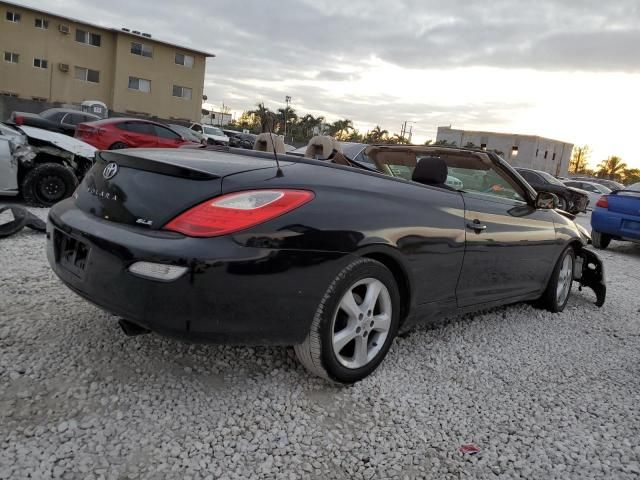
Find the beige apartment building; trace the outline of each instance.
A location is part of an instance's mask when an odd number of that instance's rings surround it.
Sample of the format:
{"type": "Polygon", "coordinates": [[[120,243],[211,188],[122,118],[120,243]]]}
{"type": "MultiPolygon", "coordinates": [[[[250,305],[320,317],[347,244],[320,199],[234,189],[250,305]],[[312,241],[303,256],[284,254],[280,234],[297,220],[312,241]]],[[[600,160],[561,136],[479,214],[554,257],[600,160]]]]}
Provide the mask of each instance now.
{"type": "Polygon", "coordinates": [[[146,33],[124,29],[107,28],[0,0],[0,94],[30,99],[67,104],[79,104],[85,100],[101,100],[114,112],[154,116],[169,119],[200,121],[206,59],[213,54],[161,41],[146,33]]]}

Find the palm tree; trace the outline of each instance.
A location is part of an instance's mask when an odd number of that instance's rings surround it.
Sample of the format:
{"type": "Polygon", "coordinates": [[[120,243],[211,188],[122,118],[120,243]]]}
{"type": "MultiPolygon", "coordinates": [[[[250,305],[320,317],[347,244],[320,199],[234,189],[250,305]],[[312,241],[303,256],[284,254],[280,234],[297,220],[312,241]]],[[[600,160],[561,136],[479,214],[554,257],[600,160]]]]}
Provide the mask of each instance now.
{"type": "Polygon", "coordinates": [[[316,126],[319,130],[326,119],[322,116],[315,117],[311,114],[307,114],[300,118],[299,121],[300,128],[305,138],[310,138],[313,134],[316,126]]]}
{"type": "Polygon", "coordinates": [[[606,177],[612,180],[614,180],[621,176],[622,172],[627,168],[627,164],[623,162],[621,158],[617,156],[611,156],[600,163],[597,175],[601,177],[606,177]]]}
{"type": "Polygon", "coordinates": [[[366,134],[365,139],[367,143],[380,143],[384,141],[388,135],[389,132],[385,129],[381,129],[380,125],[376,125],[376,127],[366,134]]]}
{"type": "Polygon", "coordinates": [[[394,134],[392,138],[391,139],[391,143],[398,144],[408,144],[410,143],[408,139],[404,136],[400,134],[394,134]]]}
{"type": "Polygon", "coordinates": [[[332,123],[329,127],[329,135],[330,135],[338,139],[348,136],[349,132],[353,131],[354,129],[352,120],[348,119],[344,119],[342,120],[338,120],[332,123]]]}
{"type": "Polygon", "coordinates": [[[285,128],[284,127],[286,121],[287,129],[288,136],[292,137],[295,129],[294,127],[297,122],[298,117],[294,109],[289,106],[285,108],[279,108],[277,111],[277,116],[278,124],[276,130],[277,133],[284,133],[285,128]]]}
{"type": "Polygon", "coordinates": [[[270,109],[266,108],[263,102],[257,104],[257,109],[247,112],[256,116],[259,120],[261,128],[261,133],[267,132],[274,131],[275,124],[275,120],[276,116],[270,109]]]}

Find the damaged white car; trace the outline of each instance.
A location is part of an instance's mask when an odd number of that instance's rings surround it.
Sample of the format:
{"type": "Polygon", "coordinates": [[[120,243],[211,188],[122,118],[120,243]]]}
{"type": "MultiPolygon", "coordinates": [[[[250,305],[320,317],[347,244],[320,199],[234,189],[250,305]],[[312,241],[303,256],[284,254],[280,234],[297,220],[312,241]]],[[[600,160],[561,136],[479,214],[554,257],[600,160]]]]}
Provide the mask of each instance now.
{"type": "Polygon", "coordinates": [[[93,146],[66,135],[28,126],[15,127],[0,123],[0,196],[17,196],[21,193],[26,203],[36,206],[50,206],[71,195],[84,175],[93,164],[96,150],[93,146]]]}

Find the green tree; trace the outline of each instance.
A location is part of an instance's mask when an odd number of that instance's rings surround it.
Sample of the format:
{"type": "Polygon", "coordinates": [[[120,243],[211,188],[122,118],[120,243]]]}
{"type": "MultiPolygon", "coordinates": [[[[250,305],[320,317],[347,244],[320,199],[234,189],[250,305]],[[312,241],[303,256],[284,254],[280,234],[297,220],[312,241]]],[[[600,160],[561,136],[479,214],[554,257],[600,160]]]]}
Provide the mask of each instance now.
{"type": "Polygon", "coordinates": [[[276,121],[276,114],[265,106],[263,102],[257,104],[257,109],[247,112],[256,116],[258,120],[260,127],[260,133],[268,132],[271,131],[275,133],[276,121]]]}
{"type": "Polygon", "coordinates": [[[585,173],[585,170],[587,167],[588,160],[591,154],[590,146],[586,145],[578,146],[573,148],[572,156],[570,161],[569,168],[569,172],[574,173],[585,173]]]}
{"type": "Polygon", "coordinates": [[[323,123],[325,122],[325,118],[322,116],[315,117],[311,114],[307,114],[299,119],[298,123],[299,127],[299,131],[303,139],[307,139],[311,138],[314,134],[315,129],[321,131],[323,123]]]}
{"type": "Polygon", "coordinates": [[[332,123],[329,127],[328,134],[334,137],[339,140],[348,137],[349,133],[355,130],[353,126],[352,120],[348,119],[344,119],[342,120],[338,120],[332,123]]]}
{"type": "Polygon", "coordinates": [[[640,182],[640,168],[632,168],[628,169],[623,170],[623,180],[626,185],[627,185],[640,182]]]}
{"type": "Polygon", "coordinates": [[[627,166],[627,164],[623,162],[621,158],[617,156],[611,156],[604,160],[600,164],[597,173],[598,177],[606,177],[612,180],[616,180],[620,178],[627,166]]]}
{"type": "Polygon", "coordinates": [[[378,125],[375,127],[364,136],[364,142],[367,143],[374,144],[379,143],[383,143],[387,138],[389,133],[387,130],[383,129],[378,125]]]}

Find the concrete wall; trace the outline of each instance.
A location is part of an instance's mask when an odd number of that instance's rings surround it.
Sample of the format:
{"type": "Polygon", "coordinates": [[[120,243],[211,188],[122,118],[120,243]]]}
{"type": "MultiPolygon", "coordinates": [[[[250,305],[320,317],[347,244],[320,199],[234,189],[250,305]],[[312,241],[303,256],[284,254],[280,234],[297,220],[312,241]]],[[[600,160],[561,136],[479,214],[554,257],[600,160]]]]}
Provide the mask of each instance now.
{"type": "Polygon", "coordinates": [[[163,117],[196,121],[200,119],[206,59],[203,55],[197,55],[128,35],[118,34],[115,53],[114,91],[112,107],[115,111],[148,113],[163,117]],[[150,80],[151,88],[149,93],[129,89],[129,76],[150,80]],[[131,53],[131,42],[143,43],[153,46],[153,58],[145,57],[131,53]],[[175,64],[175,52],[188,54],[194,57],[194,64],[192,68],[175,64]],[[192,88],[192,96],[190,100],[173,96],[173,85],[192,88]]]}
{"type": "Polygon", "coordinates": [[[567,176],[573,145],[568,143],[558,141],[542,137],[513,134],[453,129],[448,127],[438,127],[436,141],[454,142],[458,146],[464,146],[468,143],[472,143],[478,147],[485,145],[488,150],[496,150],[502,152],[502,157],[514,166],[530,168],[545,171],[557,176],[567,176]],[[513,151],[513,147],[518,147],[517,154],[513,151]]]}
{"type": "Polygon", "coordinates": [[[206,58],[204,54],[199,53],[117,30],[106,29],[74,21],[69,19],[8,4],[0,1],[0,93],[8,93],[29,99],[43,99],[49,102],[72,103],[76,104],[86,100],[99,100],[107,104],[110,110],[138,112],[160,117],[198,121],[200,117],[206,58]],[[99,84],[75,79],[75,66],[100,71],[99,84]],[[77,29],[99,34],[102,42],[99,47],[75,41],[77,29]],[[151,93],[146,93],[128,89],[129,76],[151,80],[151,93]],[[153,59],[131,54],[131,41],[153,46],[153,59]],[[188,54],[194,57],[194,66],[190,68],[175,64],[175,52],[188,54]],[[192,88],[192,98],[188,100],[172,96],[173,85],[192,88]],[[19,53],[19,62],[15,64],[4,61],[4,52],[19,53]],[[6,11],[21,13],[20,22],[14,23],[6,20],[6,11]],[[33,66],[34,57],[48,60],[48,68],[42,69],[33,66]],[[36,17],[48,20],[48,29],[35,28],[36,17]],[[69,27],[69,34],[64,34],[59,31],[60,24],[69,27]],[[60,64],[68,65],[68,72],[61,71],[60,64]]]}

